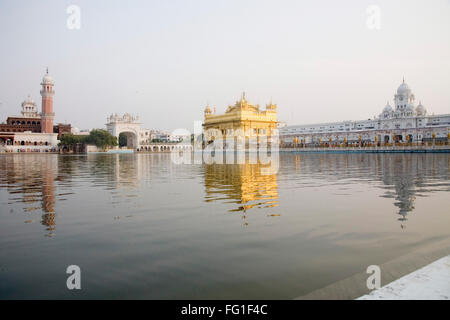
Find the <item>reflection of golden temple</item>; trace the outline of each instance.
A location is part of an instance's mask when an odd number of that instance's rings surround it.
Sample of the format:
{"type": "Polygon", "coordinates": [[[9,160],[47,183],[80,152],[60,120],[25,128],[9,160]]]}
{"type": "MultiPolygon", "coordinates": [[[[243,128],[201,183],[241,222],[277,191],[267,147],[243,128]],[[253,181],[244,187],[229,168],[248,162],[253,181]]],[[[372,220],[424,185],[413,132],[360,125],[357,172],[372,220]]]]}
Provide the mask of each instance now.
{"type": "Polygon", "coordinates": [[[244,163],[246,164],[213,164],[205,166],[205,176],[206,198],[207,202],[219,200],[231,200],[235,203],[242,204],[237,208],[229,211],[246,211],[254,207],[263,208],[274,207],[278,205],[277,177],[276,174],[265,175],[261,174],[261,170],[266,165],[244,163]]]}

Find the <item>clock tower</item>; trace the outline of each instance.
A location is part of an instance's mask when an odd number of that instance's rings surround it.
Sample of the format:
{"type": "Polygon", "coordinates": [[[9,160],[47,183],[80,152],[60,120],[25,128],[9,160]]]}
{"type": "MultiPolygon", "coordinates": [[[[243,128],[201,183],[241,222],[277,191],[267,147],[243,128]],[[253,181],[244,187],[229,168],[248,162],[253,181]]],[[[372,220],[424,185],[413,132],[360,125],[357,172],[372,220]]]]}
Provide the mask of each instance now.
{"type": "Polygon", "coordinates": [[[53,133],[53,122],[54,118],[53,105],[54,85],[52,77],[48,73],[48,67],[46,73],[42,80],[40,93],[42,97],[42,101],[41,124],[41,133],[53,133]]]}
{"type": "Polygon", "coordinates": [[[403,79],[403,80],[402,84],[398,87],[397,92],[397,93],[394,97],[395,103],[395,107],[396,111],[401,112],[403,112],[407,110],[408,106],[413,105],[414,103],[415,98],[410,89],[403,79]]]}

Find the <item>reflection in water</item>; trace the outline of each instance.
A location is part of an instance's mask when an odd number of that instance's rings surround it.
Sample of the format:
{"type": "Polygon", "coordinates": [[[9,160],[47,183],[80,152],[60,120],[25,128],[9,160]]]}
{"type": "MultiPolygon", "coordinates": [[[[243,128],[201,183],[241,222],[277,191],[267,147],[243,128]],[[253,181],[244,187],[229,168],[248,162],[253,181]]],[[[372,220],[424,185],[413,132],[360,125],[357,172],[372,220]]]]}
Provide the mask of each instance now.
{"type": "Polygon", "coordinates": [[[74,298],[69,292],[61,291],[61,283],[65,283],[64,271],[68,263],[75,263],[88,271],[83,279],[89,290],[82,290],[80,298],[163,298],[171,299],[196,298],[283,299],[297,297],[363,271],[372,263],[381,264],[416,250],[429,254],[432,247],[446,248],[450,218],[448,214],[450,184],[449,179],[450,158],[448,154],[281,154],[278,173],[264,174],[264,165],[246,164],[177,165],[171,162],[170,154],[92,154],[84,155],[6,154],[0,157],[0,298],[74,298]],[[55,281],[55,274],[60,274],[62,281],[55,281]],[[43,241],[52,241],[51,246],[42,245],[43,241]],[[48,283],[43,291],[42,283],[48,283]]]}
{"type": "Polygon", "coordinates": [[[277,176],[276,173],[272,174],[262,174],[261,169],[269,167],[267,165],[255,164],[245,163],[247,164],[217,164],[205,165],[205,176],[206,202],[221,200],[228,202],[240,204],[237,208],[232,209],[229,211],[242,211],[244,214],[243,218],[246,218],[245,213],[252,208],[266,208],[278,206],[277,176]]]}
{"type": "MultiPolygon", "coordinates": [[[[9,199],[9,203],[15,203],[17,202],[25,204],[24,211],[31,213],[42,208],[41,224],[45,226],[47,231],[46,236],[53,236],[55,228],[55,219],[56,217],[54,208],[55,199],[54,173],[58,168],[58,158],[54,155],[47,156],[31,155],[24,156],[14,156],[8,157],[7,161],[1,161],[1,170],[3,173],[0,177],[0,184],[2,187],[6,186],[10,194],[15,195],[9,199]],[[40,202],[40,206],[36,205],[40,202]]],[[[33,220],[28,220],[25,222],[30,222],[33,220]]]]}
{"type": "MultiPolygon", "coordinates": [[[[279,193],[280,183],[286,188],[292,188],[285,183],[295,183],[295,189],[337,185],[336,192],[345,192],[345,186],[357,182],[373,184],[385,191],[380,197],[392,199],[402,228],[404,228],[409,214],[414,211],[416,198],[423,197],[437,190],[448,191],[449,159],[447,155],[431,154],[282,154],[280,158],[279,171],[268,174],[262,172],[269,166],[258,164],[205,164],[201,166],[178,166],[170,162],[170,154],[117,155],[91,154],[78,156],[38,155],[3,155],[0,164],[0,188],[7,188],[9,195],[8,204],[23,203],[23,211],[31,213],[40,209],[42,213],[41,222],[46,228],[46,235],[53,236],[56,226],[55,204],[75,195],[74,187],[78,185],[88,189],[102,188],[109,191],[111,196],[110,206],[132,204],[137,198],[138,190],[143,189],[143,183],[154,184],[165,183],[173,179],[182,179],[184,174],[192,178],[203,175],[205,190],[204,200],[208,203],[216,201],[239,204],[227,211],[242,212],[245,219],[248,210],[254,208],[271,208],[279,206],[279,193]]],[[[353,199],[354,194],[343,193],[343,196],[353,199]]],[[[284,200],[294,202],[296,198],[284,200]]]]}
{"type": "Polygon", "coordinates": [[[47,236],[53,236],[55,228],[55,217],[56,217],[54,208],[55,202],[54,172],[52,167],[47,167],[53,163],[57,165],[56,161],[43,161],[45,167],[41,169],[42,179],[42,201],[41,199],[43,213],[41,223],[48,228],[45,229],[48,231],[47,236]]]}
{"type": "MultiPolygon", "coordinates": [[[[141,182],[145,180],[166,178],[169,171],[162,167],[170,161],[165,154],[134,156],[113,154],[63,155],[29,154],[25,155],[15,154],[1,155],[0,168],[0,189],[5,188],[11,196],[1,205],[23,204],[23,211],[30,214],[30,219],[26,219],[24,223],[31,223],[38,219],[33,219],[33,213],[41,211],[40,223],[44,226],[46,231],[45,236],[51,237],[55,235],[56,219],[55,204],[75,194],[73,190],[77,187],[82,187],[88,189],[103,188],[111,192],[111,205],[122,204],[128,204],[137,197],[136,191],[141,187],[141,182]],[[152,170],[155,166],[158,170],[152,170]]],[[[12,207],[9,212],[15,212],[12,207]]]]}
{"type": "MultiPolygon", "coordinates": [[[[287,171],[291,167],[295,168],[296,175],[309,182],[302,184],[303,188],[315,185],[310,179],[326,180],[329,185],[341,180],[343,185],[359,181],[365,181],[370,184],[381,182],[382,184],[377,186],[386,190],[382,197],[395,199],[393,205],[398,208],[395,213],[399,215],[398,220],[402,229],[406,227],[407,216],[414,210],[416,197],[426,197],[429,193],[442,190],[450,192],[449,175],[449,166],[450,156],[441,154],[306,154],[282,158],[281,171],[287,171]]],[[[356,195],[344,194],[350,198],[356,195]]]]}

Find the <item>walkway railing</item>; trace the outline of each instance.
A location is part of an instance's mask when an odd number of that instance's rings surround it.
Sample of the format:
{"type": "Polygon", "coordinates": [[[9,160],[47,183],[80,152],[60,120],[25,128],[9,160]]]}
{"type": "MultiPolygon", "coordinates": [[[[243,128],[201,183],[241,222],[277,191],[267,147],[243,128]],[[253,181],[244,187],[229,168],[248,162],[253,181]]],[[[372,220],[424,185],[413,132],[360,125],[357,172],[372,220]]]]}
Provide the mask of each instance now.
{"type": "Polygon", "coordinates": [[[414,145],[410,146],[380,146],[362,147],[358,146],[354,147],[287,147],[280,147],[280,151],[289,152],[450,152],[450,145],[434,145],[430,146],[426,145],[414,145]]]}

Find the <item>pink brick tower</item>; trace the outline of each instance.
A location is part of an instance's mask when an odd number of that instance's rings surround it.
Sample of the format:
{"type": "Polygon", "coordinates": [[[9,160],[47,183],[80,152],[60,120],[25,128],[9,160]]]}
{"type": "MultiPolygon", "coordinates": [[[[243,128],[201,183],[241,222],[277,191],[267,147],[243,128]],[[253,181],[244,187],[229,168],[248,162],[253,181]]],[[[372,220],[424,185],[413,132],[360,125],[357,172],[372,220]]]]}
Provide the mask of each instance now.
{"type": "Polygon", "coordinates": [[[41,133],[53,133],[53,122],[54,118],[53,105],[54,85],[52,77],[48,73],[48,67],[47,71],[43,78],[41,85],[42,87],[40,92],[42,97],[42,102],[41,125],[41,133]]]}

